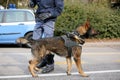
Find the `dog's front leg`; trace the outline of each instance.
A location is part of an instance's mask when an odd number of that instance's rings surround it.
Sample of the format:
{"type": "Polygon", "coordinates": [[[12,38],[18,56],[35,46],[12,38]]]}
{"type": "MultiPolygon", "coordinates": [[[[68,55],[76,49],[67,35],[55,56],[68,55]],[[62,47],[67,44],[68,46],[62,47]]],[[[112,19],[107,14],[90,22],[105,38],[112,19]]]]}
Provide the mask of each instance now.
{"type": "Polygon", "coordinates": [[[88,75],[85,74],[82,68],[81,59],[81,52],[82,48],[80,47],[74,47],[73,50],[73,54],[74,60],[76,64],[78,71],[83,77],[87,77],[88,75]]]}
{"type": "Polygon", "coordinates": [[[67,75],[71,75],[72,62],[71,57],[66,57],[67,67],[67,75]]]}
{"type": "Polygon", "coordinates": [[[35,72],[35,68],[38,63],[39,62],[35,59],[29,61],[29,65],[28,68],[33,77],[37,77],[39,75],[35,74],[34,70],[35,72]]]}
{"type": "Polygon", "coordinates": [[[78,69],[78,71],[83,77],[87,77],[89,76],[85,74],[82,68],[81,61],[81,59],[79,58],[74,58],[74,60],[78,69]]]}

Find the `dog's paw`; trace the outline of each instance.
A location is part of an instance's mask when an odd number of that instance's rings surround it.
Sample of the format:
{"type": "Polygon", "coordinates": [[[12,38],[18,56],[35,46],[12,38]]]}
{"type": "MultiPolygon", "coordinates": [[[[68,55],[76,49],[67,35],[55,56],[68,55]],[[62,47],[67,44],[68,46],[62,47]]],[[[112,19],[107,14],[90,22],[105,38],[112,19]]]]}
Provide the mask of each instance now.
{"type": "Polygon", "coordinates": [[[86,74],[81,74],[82,77],[90,77],[86,74]]]}
{"type": "Polygon", "coordinates": [[[69,76],[72,74],[70,72],[66,72],[68,77],[69,76]]]}

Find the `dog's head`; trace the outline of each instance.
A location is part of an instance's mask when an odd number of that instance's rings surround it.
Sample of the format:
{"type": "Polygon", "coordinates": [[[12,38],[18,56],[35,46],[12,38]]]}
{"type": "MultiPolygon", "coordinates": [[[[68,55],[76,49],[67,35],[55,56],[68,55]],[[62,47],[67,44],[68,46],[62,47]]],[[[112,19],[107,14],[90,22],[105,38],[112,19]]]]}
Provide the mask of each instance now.
{"type": "Polygon", "coordinates": [[[77,27],[76,31],[80,34],[79,35],[83,36],[81,37],[84,38],[88,38],[94,36],[98,34],[98,32],[90,26],[90,22],[88,18],[84,25],[77,27]]]}

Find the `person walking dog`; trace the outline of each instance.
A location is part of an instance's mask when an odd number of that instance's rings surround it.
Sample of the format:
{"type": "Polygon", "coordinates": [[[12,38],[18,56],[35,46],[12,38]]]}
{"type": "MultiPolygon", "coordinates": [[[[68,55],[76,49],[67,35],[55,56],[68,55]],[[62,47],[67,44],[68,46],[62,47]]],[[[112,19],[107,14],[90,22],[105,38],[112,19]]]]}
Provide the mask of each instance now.
{"type": "MultiPolygon", "coordinates": [[[[28,6],[32,8],[36,8],[34,7],[37,6],[37,9],[35,13],[35,18],[36,24],[34,28],[33,35],[33,40],[37,40],[41,38],[53,37],[54,36],[54,32],[55,22],[58,16],[62,13],[64,6],[64,1],[62,0],[29,0],[29,2],[28,6]]],[[[51,52],[51,54],[46,55],[40,62],[36,67],[38,68],[42,68],[42,73],[46,73],[50,72],[54,70],[54,56],[51,52]]]]}

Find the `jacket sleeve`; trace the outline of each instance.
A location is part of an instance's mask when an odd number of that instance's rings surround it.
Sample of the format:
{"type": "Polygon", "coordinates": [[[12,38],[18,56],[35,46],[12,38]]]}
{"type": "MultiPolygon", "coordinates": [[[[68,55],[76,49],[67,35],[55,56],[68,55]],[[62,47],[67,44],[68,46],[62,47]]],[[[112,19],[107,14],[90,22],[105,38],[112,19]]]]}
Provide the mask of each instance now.
{"type": "Polygon", "coordinates": [[[52,9],[50,11],[52,17],[56,17],[60,15],[62,13],[64,6],[64,1],[62,0],[55,0],[55,7],[52,9]]]}

